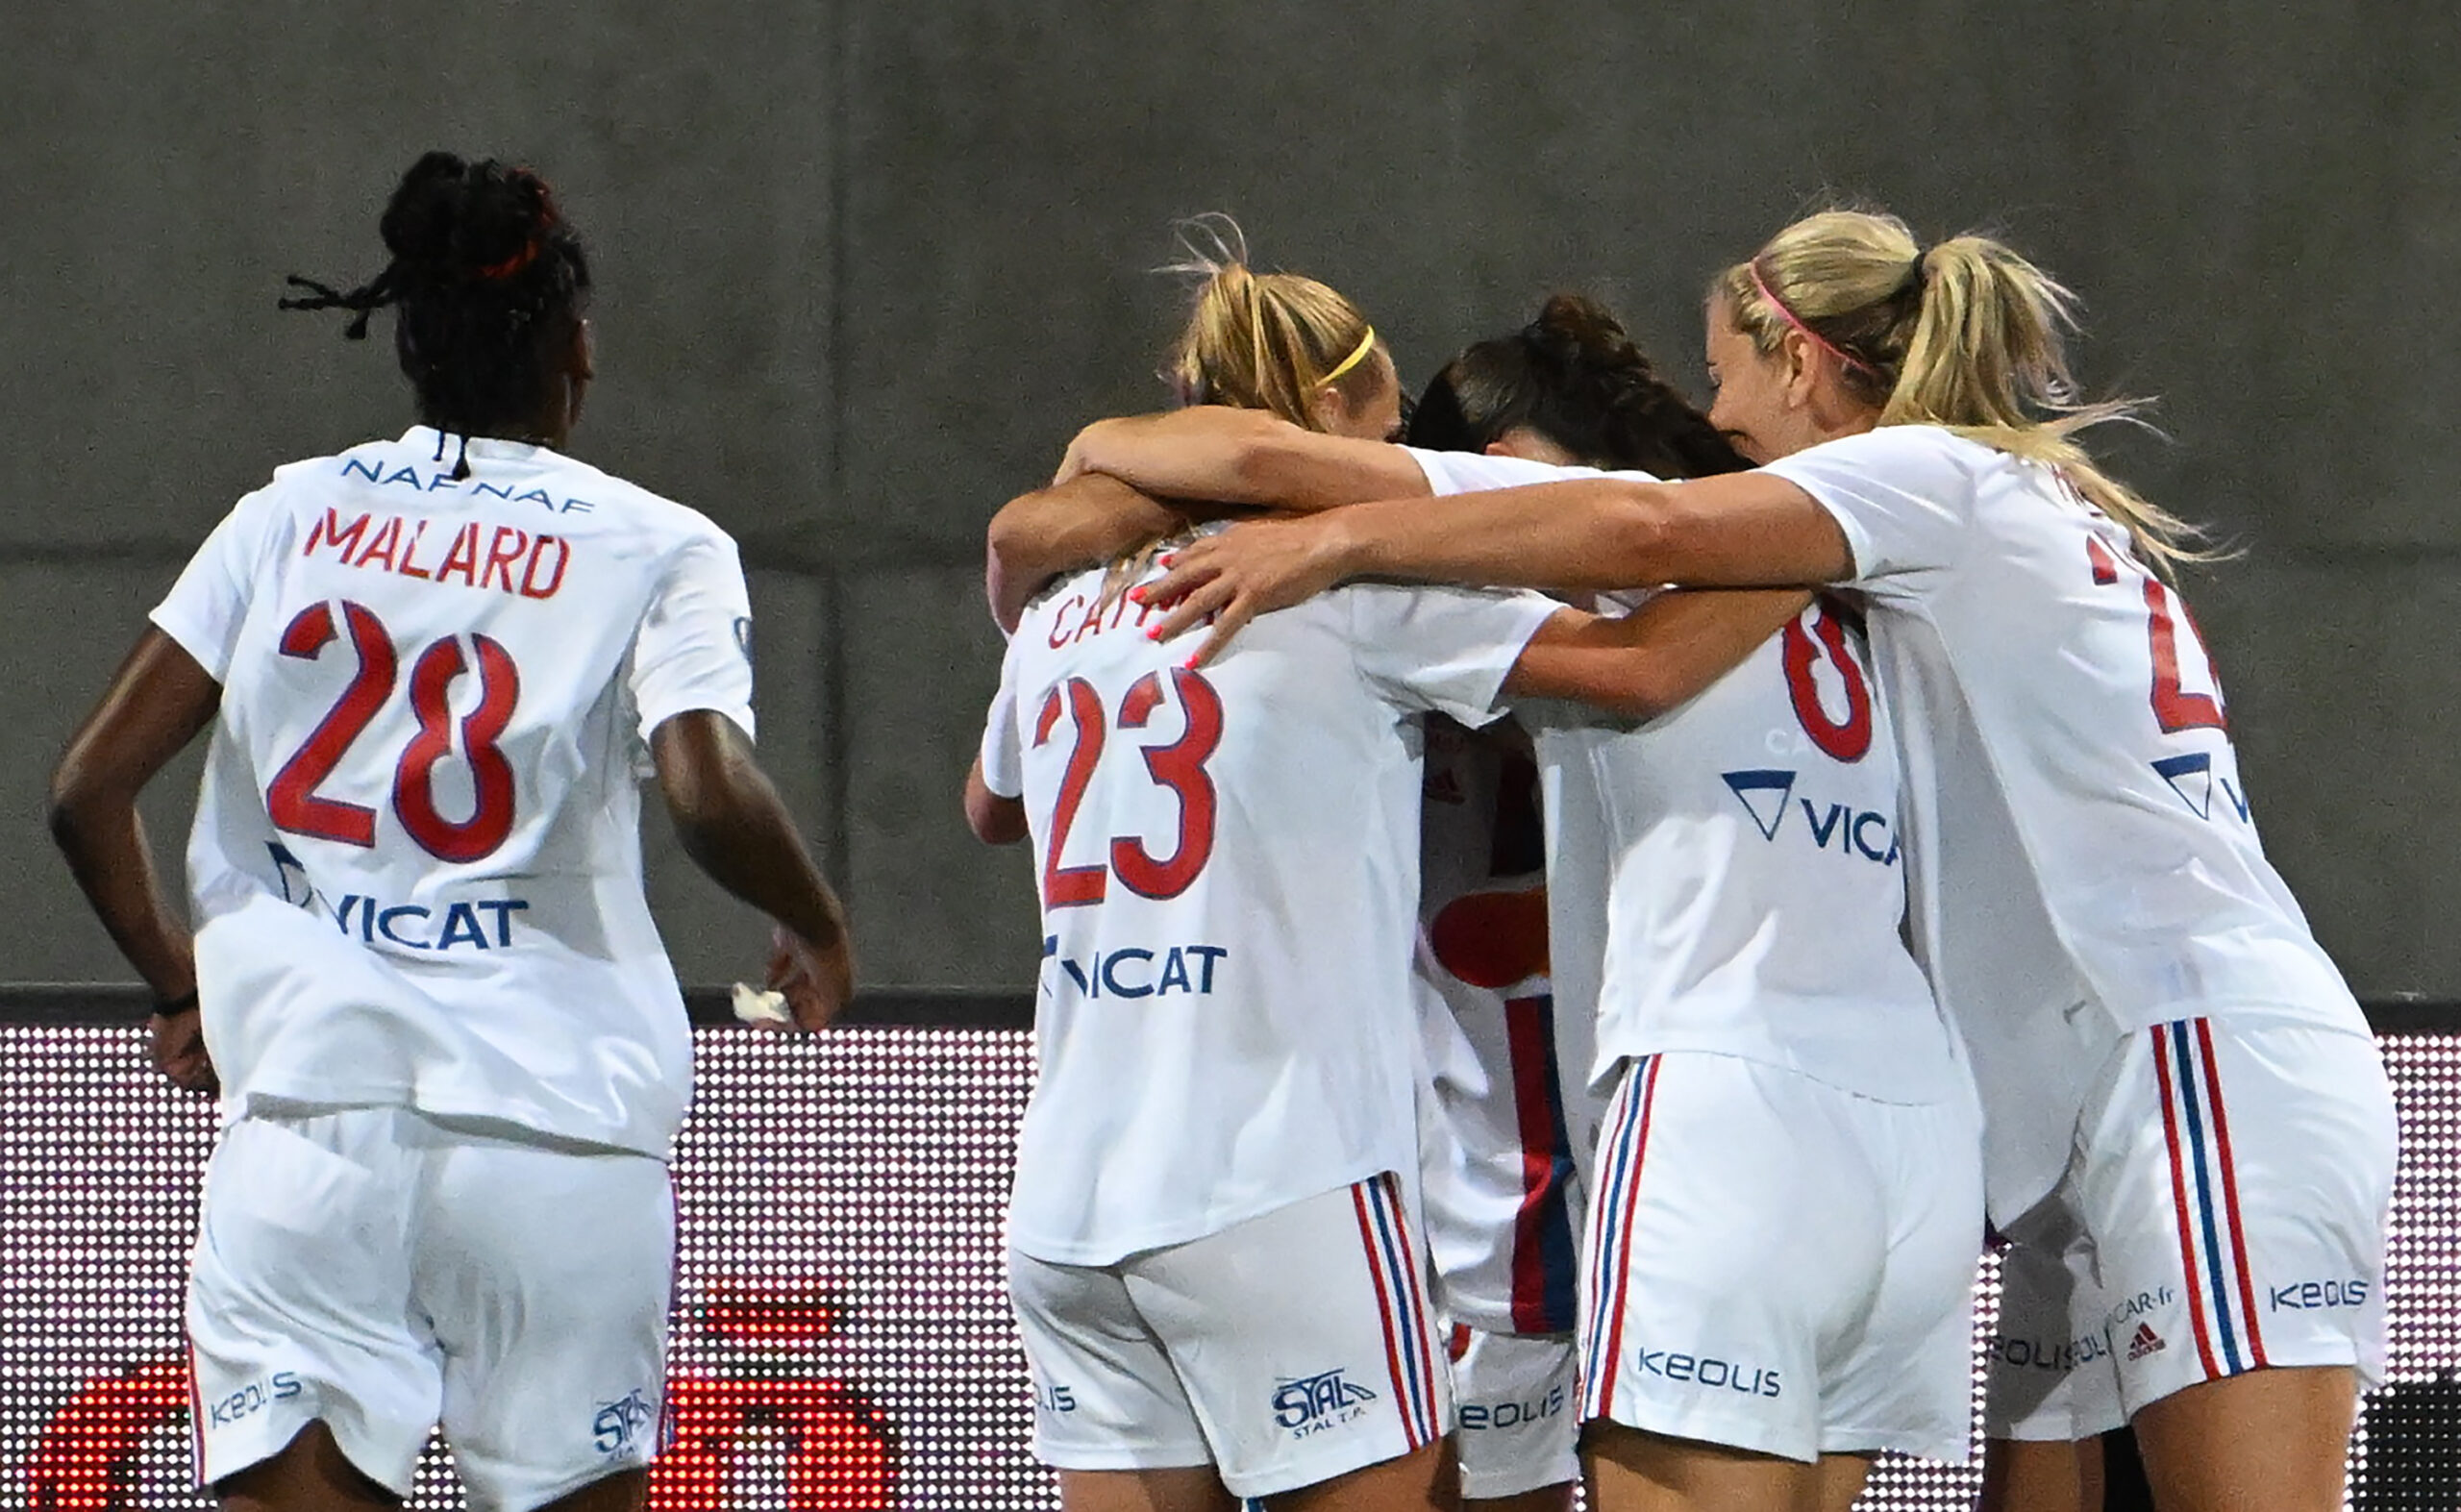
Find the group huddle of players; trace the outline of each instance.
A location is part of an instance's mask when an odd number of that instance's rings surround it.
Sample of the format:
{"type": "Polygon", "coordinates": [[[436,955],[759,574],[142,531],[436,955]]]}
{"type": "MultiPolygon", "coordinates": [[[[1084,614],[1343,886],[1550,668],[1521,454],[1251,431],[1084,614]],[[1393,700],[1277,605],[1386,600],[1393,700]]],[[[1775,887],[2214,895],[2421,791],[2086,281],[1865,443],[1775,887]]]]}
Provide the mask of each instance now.
{"type": "MultiPolygon", "coordinates": [[[[2125,407],[2076,402],[2062,349],[2069,296],[2008,247],[1976,236],[1923,246],[1890,216],[1836,211],[1802,219],[1713,281],[1703,310],[1716,402],[1704,415],[1657,376],[1607,311],[1573,296],[1449,362],[1408,414],[1391,354],[1349,300],[1305,277],[1256,274],[1220,235],[1171,364],[1181,407],[1083,430],[1053,483],[992,522],[990,598],[1011,639],[965,807],[983,839],[1033,842],[1043,924],[1032,1094],[1008,1221],[1009,1286],[1034,1385],[1035,1441],[1070,1511],[1568,1506],[1578,1478],[1600,1509],[1848,1508],[1878,1451],[1964,1456],[1974,1259],[1991,1233],[2006,1278],[1986,1425],[1990,1503],[2051,1512],[2099,1503],[2095,1435],[2130,1423],[2166,1509],[2336,1507],[2357,1391],[2380,1373],[2394,1112],[2373,1036],[2259,847],[2211,667],[2172,581],[2194,534],[2097,467],[2076,434],[2125,407]]],[[[822,1028],[853,990],[844,916],[751,753],[750,604],[733,541],[702,516],[566,455],[594,368],[583,242],[533,172],[429,153],[393,193],[376,279],[286,303],[394,317],[420,423],[405,435],[290,464],[235,507],[185,570],[54,774],[52,828],[95,909],[157,996],[153,1055],[175,1081],[223,1098],[188,1296],[202,1484],[266,1512],[399,1502],[438,1422],[474,1506],[590,1512],[641,1504],[660,1396],[675,1238],[664,1163],[689,1096],[689,1033],[640,881],[637,776],[651,773],[694,861],[778,924],[768,980],[793,1026],[822,1028]],[[135,798],[182,747],[211,731],[184,921],[159,886],[135,798]]]]}

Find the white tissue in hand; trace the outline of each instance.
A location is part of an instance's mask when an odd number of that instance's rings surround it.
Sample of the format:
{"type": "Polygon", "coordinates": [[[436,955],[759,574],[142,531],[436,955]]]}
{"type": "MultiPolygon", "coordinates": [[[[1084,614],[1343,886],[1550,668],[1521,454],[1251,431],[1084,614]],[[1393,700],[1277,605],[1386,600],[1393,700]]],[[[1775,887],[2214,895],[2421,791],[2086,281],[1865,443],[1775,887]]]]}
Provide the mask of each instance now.
{"type": "Polygon", "coordinates": [[[778,991],[758,989],[741,982],[733,984],[732,1004],[733,1015],[742,1023],[791,1026],[794,1021],[783,995],[778,991]]]}

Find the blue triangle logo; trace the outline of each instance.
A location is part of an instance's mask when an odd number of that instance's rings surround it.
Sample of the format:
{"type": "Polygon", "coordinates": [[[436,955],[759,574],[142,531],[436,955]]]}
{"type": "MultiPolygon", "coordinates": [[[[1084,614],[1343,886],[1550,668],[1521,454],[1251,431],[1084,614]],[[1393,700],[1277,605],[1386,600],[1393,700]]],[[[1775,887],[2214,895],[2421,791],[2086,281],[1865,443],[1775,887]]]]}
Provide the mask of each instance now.
{"type": "Polygon", "coordinates": [[[2210,753],[2197,752],[2164,758],[2150,763],[2153,769],[2199,818],[2210,820],[2214,781],[2210,753]]]}
{"type": "Polygon", "coordinates": [[[1783,819],[1797,774],[1791,769],[1752,769],[1722,774],[1726,783],[1745,807],[1765,839],[1772,840],[1783,819]]]}

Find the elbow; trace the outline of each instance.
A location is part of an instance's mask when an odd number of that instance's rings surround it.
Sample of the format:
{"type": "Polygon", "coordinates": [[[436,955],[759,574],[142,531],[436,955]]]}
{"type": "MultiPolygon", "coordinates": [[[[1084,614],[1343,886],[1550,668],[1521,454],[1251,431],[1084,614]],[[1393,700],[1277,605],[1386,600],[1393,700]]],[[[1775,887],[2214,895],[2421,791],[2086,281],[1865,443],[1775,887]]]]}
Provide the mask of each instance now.
{"type": "Polygon", "coordinates": [[[63,853],[73,852],[92,826],[108,798],[77,764],[63,760],[51,779],[46,810],[47,827],[54,842],[63,853]]]}
{"type": "Polygon", "coordinates": [[[1251,504],[1288,503],[1296,490],[1294,475],[1309,432],[1267,410],[1229,409],[1216,422],[1223,427],[1221,467],[1231,483],[1232,502],[1251,504]]]}
{"type": "Polygon", "coordinates": [[[980,806],[969,802],[967,809],[968,826],[978,841],[987,845],[1005,847],[1024,841],[1028,831],[1021,812],[1007,812],[996,800],[992,804],[980,806]]]}
{"type": "Polygon", "coordinates": [[[1608,588],[1655,586],[1672,582],[1678,532],[1669,485],[1607,479],[1601,486],[1610,491],[1602,500],[1598,582],[1590,585],[1608,588]]]}
{"type": "Polygon", "coordinates": [[[1646,722],[1654,720],[1679,706],[1689,698],[1688,692],[1671,685],[1666,680],[1644,675],[1620,682],[1613,685],[1594,690],[1584,701],[1623,717],[1646,722]]]}
{"type": "Polygon", "coordinates": [[[1002,846],[1013,845],[1027,838],[1030,831],[1022,801],[999,795],[987,787],[979,759],[968,773],[963,793],[963,809],[969,829],[978,840],[987,845],[1002,846]]]}

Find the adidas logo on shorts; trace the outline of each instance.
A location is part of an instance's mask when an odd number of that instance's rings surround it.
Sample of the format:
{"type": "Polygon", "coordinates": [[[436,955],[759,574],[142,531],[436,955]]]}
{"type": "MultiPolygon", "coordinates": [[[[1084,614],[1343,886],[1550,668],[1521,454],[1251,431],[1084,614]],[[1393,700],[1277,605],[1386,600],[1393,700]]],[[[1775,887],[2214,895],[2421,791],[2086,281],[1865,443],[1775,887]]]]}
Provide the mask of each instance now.
{"type": "Polygon", "coordinates": [[[2167,1347],[2165,1341],[2150,1327],[2150,1324],[2142,1322],[2132,1337],[2126,1359],[2133,1362],[2163,1350],[2167,1347]]]}

